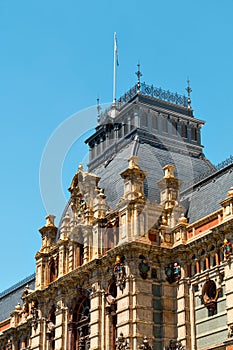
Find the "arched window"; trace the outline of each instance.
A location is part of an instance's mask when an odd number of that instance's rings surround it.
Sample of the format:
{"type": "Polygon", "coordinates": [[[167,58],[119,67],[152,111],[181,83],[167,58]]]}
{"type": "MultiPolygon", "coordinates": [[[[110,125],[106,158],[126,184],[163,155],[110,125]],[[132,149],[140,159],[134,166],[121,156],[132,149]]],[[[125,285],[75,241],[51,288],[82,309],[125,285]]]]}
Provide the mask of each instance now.
{"type": "Polygon", "coordinates": [[[55,260],[52,258],[49,264],[49,283],[54,281],[57,277],[57,270],[55,260]]]}
{"type": "Polygon", "coordinates": [[[107,229],[104,239],[104,251],[106,251],[114,247],[114,232],[115,230],[113,226],[111,225],[110,224],[107,228],[107,229]]]}
{"type": "Polygon", "coordinates": [[[202,297],[205,307],[207,307],[209,316],[216,314],[217,310],[217,305],[218,293],[217,288],[215,282],[208,277],[202,289],[202,297]]]}
{"type": "Polygon", "coordinates": [[[76,248],[76,267],[78,267],[82,265],[83,264],[84,256],[84,251],[83,244],[78,244],[76,248]]]}
{"type": "Polygon", "coordinates": [[[89,336],[90,330],[89,331],[90,313],[90,301],[88,297],[83,297],[85,298],[78,302],[74,309],[73,314],[73,346],[72,350],[88,350],[90,346],[89,336]]]}

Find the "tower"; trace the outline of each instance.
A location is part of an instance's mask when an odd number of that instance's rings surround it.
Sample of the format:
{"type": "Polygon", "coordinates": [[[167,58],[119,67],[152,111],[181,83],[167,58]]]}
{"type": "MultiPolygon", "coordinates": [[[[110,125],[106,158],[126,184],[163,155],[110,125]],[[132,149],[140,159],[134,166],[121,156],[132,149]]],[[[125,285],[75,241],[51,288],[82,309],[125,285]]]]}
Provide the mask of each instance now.
{"type": "Polygon", "coordinates": [[[45,225],[39,230],[42,237],[41,249],[36,253],[36,276],[34,290],[26,286],[22,294],[22,305],[17,304],[8,321],[0,322],[0,347],[9,346],[19,350],[27,347],[36,350],[81,350],[144,349],[229,350],[233,347],[232,294],[233,287],[232,260],[232,199],[233,167],[231,162],[221,169],[216,169],[204,155],[201,143],[201,128],[204,122],[194,116],[190,96],[191,89],[188,85],[188,98],[140,82],[141,74],[138,66],[138,83],[108,109],[98,116],[98,124],[94,132],[86,141],[90,151],[90,159],[87,171],[80,163],[69,188],[70,198],[57,228],[52,215],[47,216],[45,225]]]}

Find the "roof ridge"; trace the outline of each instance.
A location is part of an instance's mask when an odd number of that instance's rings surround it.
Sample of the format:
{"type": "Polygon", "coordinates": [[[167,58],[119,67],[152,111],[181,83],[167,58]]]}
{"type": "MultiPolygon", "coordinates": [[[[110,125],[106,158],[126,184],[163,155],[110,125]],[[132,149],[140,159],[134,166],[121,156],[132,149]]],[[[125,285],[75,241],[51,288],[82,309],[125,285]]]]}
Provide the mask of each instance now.
{"type": "Polygon", "coordinates": [[[201,176],[195,179],[194,180],[192,184],[190,182],[190,186],[186,187],[182,192],[181,190],[181,195],[183,195],[193,189],[198,187],[204,183],[208,183],[213,177],[216,177],[222,173],[222,174],[229,170],[232,166],[233,168],[233,163],[231,163],[227,165],[226,166],[219,169],[216,166],[216,170],[211,170],[200,175],[201,176]],[[196,179],[196,183],[195,181],[196,179]]]}

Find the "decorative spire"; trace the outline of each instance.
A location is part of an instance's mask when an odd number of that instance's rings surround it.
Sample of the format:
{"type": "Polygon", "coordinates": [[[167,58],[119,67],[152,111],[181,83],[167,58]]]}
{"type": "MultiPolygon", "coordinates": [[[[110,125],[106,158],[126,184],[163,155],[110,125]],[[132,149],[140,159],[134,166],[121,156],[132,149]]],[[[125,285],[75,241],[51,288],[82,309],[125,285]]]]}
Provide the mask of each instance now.
{"type": "Polygon", "coordinates": [[[97,111],[97,121],[99,125],[100,123],[100,115],[101,107],[99,103],[99,96],[97,99],[97,107],[96,105],[97,111]]]}
{"type": "Polygon", "coordinates": [[[137,84],[137,93],[141,92],[140,91],[140,86],[141,82],[140,84],[140,79],[142,75],[141,71],[140,70],[140,63],[137,64],[138,68],[138,71],[134,73],[136,74],[138,79],[137,84]]]}
{"type": "Polygon", "coordinates": [[[188,77],[187,82],[188,86],[187,86],[186,90],[188,94],[188,108],[191,108],[191,100],[190,95],[192,91],[191,87],[190,86],[190,81],[188,77]]]}

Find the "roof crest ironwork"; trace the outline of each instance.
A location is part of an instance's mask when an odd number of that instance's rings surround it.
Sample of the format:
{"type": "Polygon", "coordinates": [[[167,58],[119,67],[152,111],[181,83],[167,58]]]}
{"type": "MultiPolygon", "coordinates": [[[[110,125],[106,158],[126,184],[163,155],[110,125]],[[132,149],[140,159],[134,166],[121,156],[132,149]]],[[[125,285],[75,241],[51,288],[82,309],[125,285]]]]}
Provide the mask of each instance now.
{"type": "MultiPolygon", "coordinates": [[[[165,90],[160,87],[161,88],[158,88],[152,85],[148,85],[144,82],[145,83],[140,83],[140,93],[138,90],[138,83],[136,84],[116,101],[115,107],[118,111],[119,110],[129,102],[136,96],[139,94],[148,96],[184,107],[188,108],[189,104],[188,103],[188,99],[185,95],[181,95],[177,93],[174,93],[168,90],[165,90]]],[[[109,108],[104,111],[98,116],[101,124],[102,123],[103,123],[111,110],[112,110],[112,106],[109,107],[109,108]]]]}

